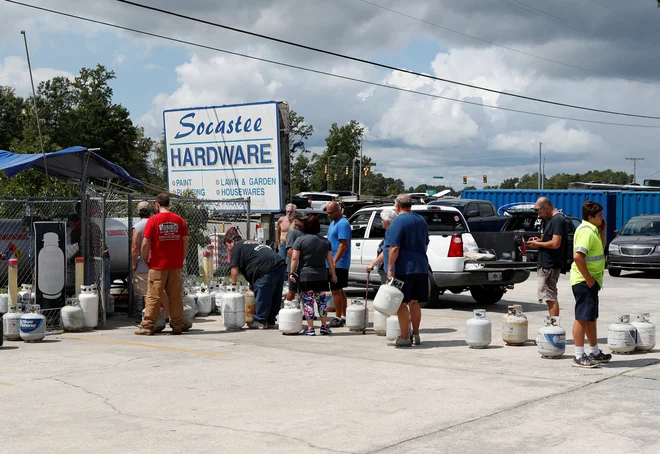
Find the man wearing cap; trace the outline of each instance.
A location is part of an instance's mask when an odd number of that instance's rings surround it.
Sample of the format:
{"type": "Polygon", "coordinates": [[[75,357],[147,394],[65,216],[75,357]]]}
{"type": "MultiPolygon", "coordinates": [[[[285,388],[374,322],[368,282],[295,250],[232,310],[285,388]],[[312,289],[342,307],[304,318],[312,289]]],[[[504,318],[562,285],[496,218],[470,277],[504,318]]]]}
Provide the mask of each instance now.
{"type": "MultiPolygon", "coordinates": [[[[287,277],[289,274],[290,265],[293,252],[293,245],[298,238],[304,236],[304,232],[302,230],[303,224],[307,217],[304,213],[296,212],[293,217],[292,227],[288,232],[286,236],[286,245],[287,257],[286,261],[287,265],[287,277]]],[[[289,281],[289,290],[286,296],[286,301],[292,301],[298,289],[297,286],[297,282],[293,282],[289,281]]]]}

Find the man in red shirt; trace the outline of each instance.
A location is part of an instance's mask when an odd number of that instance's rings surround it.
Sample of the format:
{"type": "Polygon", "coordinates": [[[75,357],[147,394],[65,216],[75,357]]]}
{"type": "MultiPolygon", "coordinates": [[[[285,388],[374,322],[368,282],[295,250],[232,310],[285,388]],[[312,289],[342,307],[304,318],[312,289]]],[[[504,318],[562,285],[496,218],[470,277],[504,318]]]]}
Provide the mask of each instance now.
{"type": "Polygon", "coordinates": [[[135,331],[135,335],[154,335],[155,324],[160,314],[160,295],[164,289],[169,301],[170,317],[170,325],[172,329],[172,334],[181,334],[183,325],[183,297],[181,273],[188,250],[188,229],[184,220],[179,216],[169,211],[170,200],[168,194],[160,193],[156,199],[156,208],[159,213],[149,219],[143,233],[141,252],[142,259],[149,269],[148,274],[148,290],[145,302],[145,313],[141,324],[141,328],[135,331]]]}

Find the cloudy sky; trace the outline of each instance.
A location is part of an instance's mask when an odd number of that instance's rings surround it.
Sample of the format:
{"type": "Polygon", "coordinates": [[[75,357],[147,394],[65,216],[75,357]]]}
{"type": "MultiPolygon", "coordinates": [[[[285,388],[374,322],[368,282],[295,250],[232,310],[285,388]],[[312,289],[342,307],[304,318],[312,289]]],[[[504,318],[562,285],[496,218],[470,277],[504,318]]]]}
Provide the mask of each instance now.
{"type": "MultiPolygon", "coordinates": [[[[128,107],[134,120],[156,139],[162,131],[163,109],[275,100],[286,101],[316,129],[309,146],[321,152],[330,124],[357,120],[367,127],[364,150],[377,162],[376,171],[403,179],[407,186],[430,182],[436,174],[460,189],[463,174],[480,188],[482,174],[487,174],[491,185],[538,169],[538,142],[543,142],[547,174],[610,168],[632,172],[632,165],[625,157],[644,157],[638,165],[638,180],[651,175],[660,176],[660,120],[615,116],[538,103],[373,67],[139,9],[111,0],[24,0],[28,3],[167,36],[391,86],[477,103],[569,118],[545,118],[433,98],[292,69],[122,31],[30,9],[0,0],[0,84],[13,86],[21,96],[30,93],[21,29],[26,29],[35,77],[40,81],[57,75],[72,76],[82,67],[100,63],[116,71],[115,100],[128,107]],[[574,119],[655,126],[659,128],[640,128],[586,123],[574,119]]],[[[188,0],[137,0],[148,5],[425,74],[557,102],[660,117],[660,9],[655,1],[579,0],[363,0],[188,0]]]]}

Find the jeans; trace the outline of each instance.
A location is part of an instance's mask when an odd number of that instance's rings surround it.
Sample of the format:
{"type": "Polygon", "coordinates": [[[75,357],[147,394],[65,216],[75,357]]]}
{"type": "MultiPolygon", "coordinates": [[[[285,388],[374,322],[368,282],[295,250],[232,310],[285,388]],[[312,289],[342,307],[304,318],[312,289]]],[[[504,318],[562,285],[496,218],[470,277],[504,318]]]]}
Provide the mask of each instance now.
{"type": "Polygon", "coordinates": [[[283,264],[277,267],[253,282],[253,290],[255,295],[256,305],[256,312],[254,316],[254,320],[261,323],[275,324],[275,321],[280,309],[284,282],[286,270],[286,266],[283,264]]]}
{"type": "Polygon", "coordinates": [[[141,325],[145,329],[153,330],[160,315],[161,307],[161,294],[164,289],[168,297],[170,313],[170,325],[173,330],[181,330],[183,326],[183,294],[181,274],[181,269],[173,270],[149,270],[148,275],[148,292],[145,301],[145,313],[141,325]]]}

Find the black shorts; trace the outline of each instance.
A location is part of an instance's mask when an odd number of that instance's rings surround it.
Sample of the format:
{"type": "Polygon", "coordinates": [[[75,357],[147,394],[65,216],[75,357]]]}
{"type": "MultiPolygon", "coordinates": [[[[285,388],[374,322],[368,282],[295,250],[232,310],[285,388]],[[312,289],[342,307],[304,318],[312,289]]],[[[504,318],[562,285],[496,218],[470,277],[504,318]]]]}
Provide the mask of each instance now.
{"type": "Polygon", "coordinates": [[[585,281],[572,286],[573,293],[576,301],[575,310],[575,320],[593,322],[599,317],[599,298],[598,294],[600,289],[599,283],[595,283],[593,287],[589,288],[585,281]]]}
{"type": "Polygon", "coordinates": [[[394,275],[397,280],[403,281],[404,284],[402,290],[404,297],[402,302],[407,303],[413,301],[428,302],[429,287],[428,274],[426,273],[417,273],[419,274],[394,275]]]}
{"type": "MultiPolygon", "coordinates": [[[[348,287],[348,280],[349,270],[347,269],[336,268],[337,283],[330,282],[330,289],[334,291],[337,290],[341,290],[348,287]]],[[[329,281],[330,279],[330,272],[329,275],[329,281]]]]}
{"type": "Polygon", "coordinates": [[[301,281],[299,287],[301,292],[306,292],[310,291],[317,292],[327,292],[329,289],[328,281],[301,281]]]}

